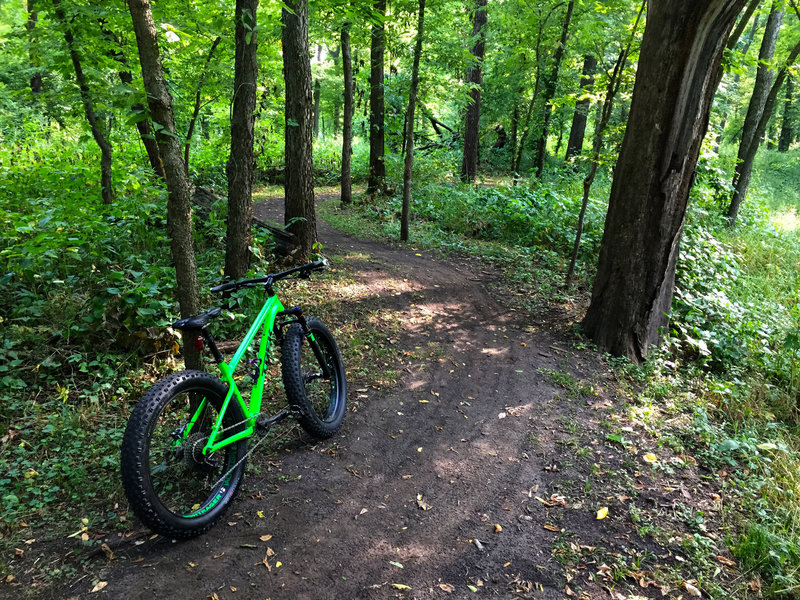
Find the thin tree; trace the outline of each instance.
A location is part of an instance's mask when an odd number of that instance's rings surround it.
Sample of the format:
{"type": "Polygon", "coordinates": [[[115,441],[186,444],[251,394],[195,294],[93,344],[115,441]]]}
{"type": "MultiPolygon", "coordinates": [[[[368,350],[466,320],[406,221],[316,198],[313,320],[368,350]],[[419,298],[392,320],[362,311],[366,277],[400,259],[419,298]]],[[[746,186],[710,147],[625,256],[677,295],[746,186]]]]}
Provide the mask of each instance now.
{"type": "Polygon", "coordinates": [[[534,157],[534,163],[537,178],[541,178],[543,173],[547,142],[549,134],[549,125],[552,113],[552,102],[555,94],[561,62],[565,51],[574,5],[574,0],[570,0],[567,7],[558,46],[554,54],[551,70],[546,78],[543,89],[544,103],[544,109],[540,134],[536,142],[534,157]]]}
{"type": "Polygon", "coordinates": [[[650,347],[658,342],[668,319],[673,291],[676,265],[690,188],[694,180],[702,140],[705,134],[726,40],[746,0],[649,0],[646,26],[641,47],[629,118],[614,177],[591,302],[582,324],[584,332],[604,350],[641,362],[650,347]]]}
{"type": "Polygon", "coordinates": [[[422,48],[424,23],[425,0],[419,0],[417,31],[413,60],[412,74],[406,118],[406,149],[403,179],[403,189],[401,219],[401,241],[408,241],[409,234],[410,206],[414,151],[414,118],[417,99],[417,92],[419,81],[419,68],[422,48]]]}
{"type": "Polygon", "coordinates": [[[472,38],[474,42],[471,52],[471,61],[466,74],[466,81],[469,88],[469,99],[465,116],[464,139],[461,174],[461,180],[465,182],[474,182],[477,172],[479,143],[479,129],[481,96],[483,76],[483,64],[485,53],[486,30],[487,20],[486,0],[475,0],[475,8],[473,14],[472,38]]]}
{"type": "Polygon", "coordinates": [[[189,122],[184,147],[184,162],[186,166],[188,177],[191,144],[194,132],[201,108],[202,91],[211,65],[214,54],[222,38],[218,35],[214,40],[206,56],[204,66],[197,83],[195,94],[195,98],[192,115],[189,122]]]}
{"type": "MultiPolygon", "coordinates": [[[[193,244],[192,212],[188,182],[181,154],[180,141],[175,128],[171,96],[165,81],[160,58],[156,29],[149,0],[129,0],[128,4],[138,47],[144,85],[153,124],[158,124],[154,129],[165,174],[168,193],[167,210],[167,230],[171,245],[171,251],[176,273],[176,292],[182,318],[188,317],[200,311],[197,272],[193,244]]],[[[185,344],[183,349],[186,368],[196,369],[201,367],[200,355],[193,344],[185,344]]]]}
{"type": "Polygon", "coordinates": [[[86,119],[89,124],[92,136],[99,148],[101,153],[100,169],[101,173],[101,195],[104,204],[111,204],[114,198],[112,178],[112,147],[108,139],[107,134],[96,114],[90,89],[84,72],[71,27],[60,4],[60,0],[53,0],[55,15],[64,28],[64,38],[68,49],[75,74],[86,119]]]}
{"type": "MultiPolygon", "coordinates": [[[[754,86],[743,126],[733,181],[734,191],[727,212],[728,221],[731,226],[735,224],[740,206],[746,195],[751,177],[754,158],[766,127],[759,132],[759,125],[766,112],[767,102],[776,73],[771,64],[774,54],[784,14],[777,2],[773,2],[770,11],[765,28],[759,52],[759,57],[754,86]]],[[[772,115],[770,110],[767,119],[772,115]]]]}
{"type": "Polygon", "coordinates": [[[351,23],[346,20],[341,27],[341,50],[343,69],[343,106],[342,143],[341,174],[341,204],[346,205],[352,203],[352,189],[351,168],[354,104],[354,90],[350,40],[351,23]]]}
{"type": "Polygon", "coordinates": [[[587,121],[588,112],[591,104],[591,100],[587,95],[594,83],[594,74],[597,64],[597,59],[592,55],[585,55],[580,83],[580,94],[575,106],[564,162],[568,162],[573,156],[580,155],[582,151],[587,121]]]}
{"type": "Polygon", "coordinates": [[[583,183],[583,195],[570,262],[565,279],[565,285],[569,286],[572,280],[579,250],[586,211],[592,185],[600,163],[600,156],[602,151],[604,134],[613,112],[614,101],[622,83],[623,73],[641,18],[646,7],[646,0],[643,0],[627,45],[621,50],[608,81],[605,96],[600,114],[600,119],[595,128],[592,153],[592,162],[589,172],[585,177],[583,183]]]}
{"type": "Polygon", "coordinates": [[[793,79],[790,75],[786,80],[785,85],[785,97],[781,123],[781,130],[778,145],[778,151],[783,152],[787,152],[794,138],[795,124],[793,106],[793,79]]]}
{"type": "Polygon", "coordinates": [[[250,267],[250,247],[252,216],[252,189],[254,166],[253,149],[258,67],[257,50],[258,45],[257,18],[258,0],[236,0],[235,15],[235,50],[234,83],[231,119],[231,152],[226,168],[228,184],[228,209],[226,237],[225,274],[231,278],[241,278],[250,267]]]}
{"type": "Polygon", "coordinates": [[[41,91],[42,84],[41,61],[36,38],[35,32],[38,19],[38,11],[36,5],[36,0],[27,0],[26,7],[28,15],[26,23],[26,27],[28,39],[28,47],[29,65],[31,72],[29,83],[31,92],[34,96],[38,95],[41,91]]]}
{"type": "Polygon", "coordinates": [[[283,71],[286,91],[285,124],[285,223],[289,232],[293,234],[299,260],[304,260],[312,250],[317,238],[314,200],[312,151],[313,145],[312,84],[308,37],[308,0],[291,0],[282,11],[283,71]]]}
{"type": "Polygon", "coordinates": [[[374,0],[374,21],[371,33],[370,70],[369,127],[369,142],[370,146],[367,194],[372,195],[384,190],[385,186],[386,169],[384,159],[385,141],[384,102],[384,65],[386,0],[374,0]]]}

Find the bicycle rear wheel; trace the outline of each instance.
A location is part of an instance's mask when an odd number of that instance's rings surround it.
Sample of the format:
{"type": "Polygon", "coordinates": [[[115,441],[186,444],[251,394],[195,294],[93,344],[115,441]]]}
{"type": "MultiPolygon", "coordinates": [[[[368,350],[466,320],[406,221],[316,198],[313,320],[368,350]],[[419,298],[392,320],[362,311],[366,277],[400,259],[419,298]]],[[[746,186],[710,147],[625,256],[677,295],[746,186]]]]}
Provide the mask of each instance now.
{"type": "Polygon", "coordinates": [[[306,432],[317,439],[325,439],[334,435],[341,427],[346,410],[346,386],[345,369],[336,342],[327,327],[317,318],[310,317],[305,320],[310,333],[305,333],[299,323],[292,324],[286,332],[282,348],[282,376],[286,393],[290,404],[297,412],[297,419],[306,432]],[[316,343],[319,350],[319,357],[315,353],[311,343],[316,343]]]}
{"type": "MultiPolygon", "coordinates": [[[[186,370],[169,375],[150,388],[132,412],[124,436],[121,451],[121,471],[124,488],[132,509],[142,522],[155,532],[174,538],[187,539],[208,531],[226,512],[238,490],[246,467],[247,439],[230,444],[209,455],[201,454],[209,433],[217,419],[228,388],[217,378],[205,372],[186,370]],[[190,420],[204,400],[204,407],[195,423],[190,426],[190,420]]],[[[226,437],[244,428],[244,416],[238,402],[231,400],[223,418],[226,437]]]]}

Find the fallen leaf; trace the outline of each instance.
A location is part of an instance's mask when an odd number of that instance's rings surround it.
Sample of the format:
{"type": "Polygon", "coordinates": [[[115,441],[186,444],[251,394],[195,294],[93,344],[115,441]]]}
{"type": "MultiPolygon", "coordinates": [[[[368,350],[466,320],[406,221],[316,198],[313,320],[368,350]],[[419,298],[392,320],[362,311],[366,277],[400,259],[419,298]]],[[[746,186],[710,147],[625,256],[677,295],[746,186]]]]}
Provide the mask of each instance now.
{"type": "Polygon", "coordinates": [[[441,584],[439,584],[439,588],[447,593],[451,593],[454,592],[455,588],[453,585],[445,583],[441,584]]]}
{"type": "Polygon", "coordinates": [[[192,562],[189,562],[188,565],[189,567],[193,567],[192,568],[197,566],[196,563],[192,562]]]}
{"type": "Polygon", "coordinates": [[[111,548],[110,548],[106,542],[101,545],[101,549],[104,553],[109,561],[111,561],[115,559],[115,554],[111,548]]]}
{"type": "Polygon", "coordinates": [[[267,557],[271,557],[275,555],[275,552],[269,546],[266,551],[266,555],[267,557]]]}
{"type": "Polygon", "coordinates": [[[396,561],[389,561],[389,565],[390,564],[401,569],[405,568],[404,567],[402,564],[396,561]]]}
{"type": "Polygon", "coordinates": [[[575,591],[574,593],[568,585],[565,585],[565,594],[570,597],[572,597],[576,596],[575,591]]]}
{"type": "Polygon", "coordinates": [[[733,567],[737,565],[736,561],[727,558],[723,556],[716,556],[717,560],[724,565],[733,567]]]}
{"type": "Polygon", "coordinates": [[[607,517],[608,513],[608,508],[606,507],[601,507],[597,512],[596,518],[597,520],[601,520],[607,517]]]}
{"type": "Polygon", "coordinates": [[[391,586],[392,587],[399,590],[410,590],[413,589],[409,586],[404,584],[392,583],[391,586]]]}
{"type": "Polygon", "coordinates": [[[546,524],[543,527],[547,530],[555,532],[559,532],[561,530],[557,527],[552,525],[546,524]]]}
{"type": "Polygon", "coordinates": [[[495,523],[494,528],[495,533],[499,533],[502,532],[502,527],[500,524],[496,524],[495,523]]]}
{"type": "Polygon", "coordinates": [[[703,596],[701,592],[698,588],[691,584],[687,582],[684,582],[683,585],[684,587],[691,596],[699,597],[703,596]]]}
{"type": "Polygon", "coordinates": [[[647,453],[643,456],[643,460],[648,463],[653,464],[657,462],[658,462],[658,458],[655,454],[651,453],[647,453]]]}
{"type": "Polygon", "coordinates": [[[276,568],[280,568],[282,566],[282,562],[281,561],[277,561],[275,565],[276,568]]]}
{"type": "Polygon", "coordinates": [[[90,593],[93,593],[98,592],[105,588],[108,584],[108,582],[106,581],[98,581],[95,585],[90,591],[90,593]]]}
{"type": "Polygon", "coordinates": [[[260,536],[260,540],[264,542],[268,541],[274,537],[270,534],[268,534],[266,535],[260,536]]]}
{"type": "Polygon", "coordinates": [[[417,503],[419,508],[425,511],[432,509],[431,505],[424,501],[421,494],[419,494],[417,498],[417,503]]]}
{"type": "Polygon", "coordinates": [[[473,592],[473,593],[477,593],[478,591],[477,587],[469,584],[467,586],[469,590],[473,592]]]}
{"type": "Polygon", "coordinates": [[[80,535],[82,541],[88,541],[89,539],[89,537],[87,533],[82,533],[81,536],[80,535]]]}
{"type": "Polygon", "coordinates": [[[264,518],[264,512],[262,510],[258,510],[260,511],[257,511],[257,516],[260,518],[264,518]]]}

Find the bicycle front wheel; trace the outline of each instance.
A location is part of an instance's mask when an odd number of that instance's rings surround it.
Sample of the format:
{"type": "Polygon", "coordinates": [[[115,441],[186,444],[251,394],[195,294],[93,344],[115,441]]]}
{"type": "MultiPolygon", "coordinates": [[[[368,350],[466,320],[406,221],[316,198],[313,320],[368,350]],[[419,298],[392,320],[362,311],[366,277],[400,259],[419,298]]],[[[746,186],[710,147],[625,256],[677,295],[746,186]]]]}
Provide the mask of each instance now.
{"type": "Polygon", "coordinates": [[[345,370],[338,347],[330,331],[318,318],[308,317],[306,321],[308,333],[296,322],[287,329],[282,348],[282,376],[286,393],[290,404],[297,413],[297,419],[306,432],[317,439],[325,439],[334,435],[341,427],[346,409],[346,385],[345,370]]]}
{"type": "MultiPolygon", "coordinates": [[[[227,392],[227,387],[217,378],[205,372],[186,370],[169,375],[150,388],[132,412],[124,436],[121,451],[121,473],[125,492],[134,513],[153,531],[172,538],[187,539],[208,531],[226,512],[238,490],[246,467],[247,439],[230,444],[209,455],[203,455],[202,450],[215,423],[227,392]]],[[[223,420],[224,438],[245,428],[244,417],[239,403],[232,399],[227,408],[223,420]]]]}

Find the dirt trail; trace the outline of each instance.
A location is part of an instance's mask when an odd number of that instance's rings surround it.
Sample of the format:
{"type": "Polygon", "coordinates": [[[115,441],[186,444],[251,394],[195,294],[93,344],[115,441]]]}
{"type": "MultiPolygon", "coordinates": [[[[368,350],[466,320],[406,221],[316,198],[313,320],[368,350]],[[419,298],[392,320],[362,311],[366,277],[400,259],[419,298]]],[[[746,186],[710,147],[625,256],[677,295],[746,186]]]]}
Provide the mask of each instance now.
{"type": "MultiPolygon", "coordinates": [[[[142,531],[113,545],[117,556],[102,577],[109,585],[93,594],[86,580],[59,591],[63,598],[244,598],[343,599],[496,597],[501,598],[564,598],[567,579],[553,549],[562,538],[613,548],[634,536],[636,545],[647,546],[625,521],[596,521],[594,503],[580,501],[582,488],[574,489],[570,507],[548,507],[540,501],[564,489],[567,478],[583,486],[589,466],[570,456],[577,449],[555,444],[559,424],[587,422],[575,410],[587,410],[557,396],[559,392],[539,370],[562,368],[593,370],[592,358],[570,350],[568,367],[562,351],[571,345],[557,333],[528,327],[531,321],[493,301],[482,284],[480,266],[468,259],[444,261],[417,251],[349,238],[320,223],[320,233],[326,252],[351,267],[366,291],[363,302],[399,312],[406,324],[394,343],[414,356],[405,365],[400,385],[388,393],[371,389],[369,381],[349,381],[350,398],[358,398],[358,412],[348,413],[341,434],[323,444],[297,440],[265,473],[248,472],[244,489],[225,521],[202,538],[178,544],[142,531]]],[[[609,593],[585,579],[578,584],[585,598],[609,598],[609,593]]],[[[266,217],[274,207],[257,206],[257,215],[266,217]]]]}

